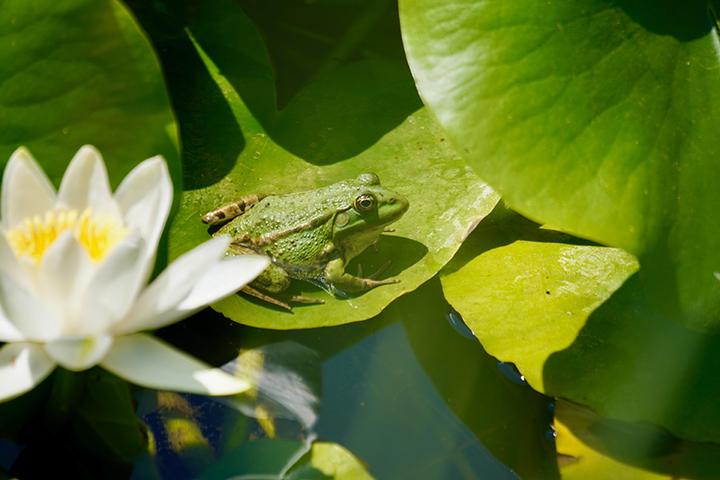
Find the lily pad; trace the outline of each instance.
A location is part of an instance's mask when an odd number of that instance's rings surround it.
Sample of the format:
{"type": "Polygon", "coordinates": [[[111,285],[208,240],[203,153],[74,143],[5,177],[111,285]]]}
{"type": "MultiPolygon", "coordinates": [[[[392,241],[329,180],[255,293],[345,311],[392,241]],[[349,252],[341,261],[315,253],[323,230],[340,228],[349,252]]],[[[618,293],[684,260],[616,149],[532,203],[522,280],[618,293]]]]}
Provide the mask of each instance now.
{"type": "Polygon", "coordinates": [[[29,2],[21,0],[4,1],[0,14],[2,33],[0,40],[0,149],[0,162],[4,163],[19,145],[27,146],[52,179],[58,182],[73,155],[83,144],[93,144],[101,151],[107,163],[111,180],[115,186],[140,160],[159,154],[165,155],[175,181],[179,181],[179,157],[174,143],[175,124],[159,65],[147,40],[133,19],[118,1],[68,0],[29,2]]]}
{"type": "Polygon", "coordinates": [[[471,0],[400,0],[400,13],[406,50],[421,96],[455,141],[462,146],[480,175],[499,191],[514,209],[544,224],[615,247],[621,247],[638,256],[642,266],[639,282],[656,314],[667,316],[699,330],[720,328],[720,290],[712,273],[720,270],[718,206],[720,202],[720,176],[707,174],[720,168],[720,138],[716,133],[720,115],[720,99],[709,94],[720,82],[720,58],[717,53],[717,24],[711,3],[699,0],[681,4],[668,0],[653,3],[631,0],[475,2],[471,0]]]}
{"type": "MultiPolygon", "coordinates": [[[[182,131],[186,190],[170,233],[170,256],[176,256],[209,238],[208,228],[199,221],[202,214],[243,195],[258,192],[281,193],[308,190],[372,171],[378,174],[383,185],[408,197],[411,210],[393,226],[397,231],[380,239],[377,252],[368,251],[358,259],[365,272],[372,272],[392,260],[383,276],[401,279],[399,284],[379,287],[354,299],[339,299],[300,281],[296,287],[304,294],[325,300],[325,305],[299,306],[291,314],[236,294],[213,307],[237,322],[266,328],[287,329],[335,325],[372,318],[399,295],[412,290],[436,273],[453,255],[471,228],[492,209],[499,197],[472,172],[428,112],[422,109],[406,64],[395,56],[368,56],[343,63],[319,73],[280,111],[269,111],[274,104],[274,79],[262,37],[235,2],[202,2],[187,17],[159,23],[157,11],[134,9],[156,43],[166,69],[179,73],[168,77],[169,88],[175,104],[182,131]],[[206,119],[215,126],[211,129],[200,126],[206,119]]],[[[362,40],[356,49],[362,54],[362,40]]]]}
{"type": "MultiPolygon", "coordinates": [[[[543,368],[549,355],[572,344],[591,312],[605,301],[637,268],[635,258],[619,249],[589,245],[567,244],[568,235],[541,229],[519,216],[510,215],[496,222],[484,222],[474,231],[458,254],[442,273],[441,279],[446,298],[458,311],[488,352],[501,360],[514,363],[534,388],[551,395],[561,394],[547,389],[543,380],[543,368]]],[[[584,362],[580,368],[589,366],[584,362]]]]}
{"type": "Polygon", "coordinates": [[[441,277],[447,300],[458,310],[489,353],[504,361],[515,363],[531,385],[546,394],[566,398],[589,406],[602,416],[628,422],[644,421],[657,425],[686,440],[720,442],[720,417],[715,400],[720,394],[720,381],[714,373],[720,366],[720,344],[717,336],[699,333],[661,315],[655,315],[640,287],[633,257],[620,250],[606,247],[568,244],[567,236],[539,228],[524,220],[509,216],[498,222],[483,222],[468,239],[441,277]]]}
{"type": "Polygon", "coordinates": [[[306,457],[300,460],[288,473],[285,478],[289,480],[322,480],[330,478],[337,480],[369,480],[373,478],[367,471],[364,465],[346,449],[337,444],[324,442],[315,442],[306,457]]]}

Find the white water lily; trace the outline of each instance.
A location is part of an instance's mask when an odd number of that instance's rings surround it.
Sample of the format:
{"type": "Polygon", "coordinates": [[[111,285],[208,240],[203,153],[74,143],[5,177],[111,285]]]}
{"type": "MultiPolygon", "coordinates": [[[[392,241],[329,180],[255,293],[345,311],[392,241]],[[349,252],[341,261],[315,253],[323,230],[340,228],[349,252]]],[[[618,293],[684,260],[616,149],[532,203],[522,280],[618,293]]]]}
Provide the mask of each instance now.
{"type": "Polygon", "coordinates": [[[87,145],[79,150],[66,170],[58,192],[25,148],[16,149],[6,166],[2,182],[0,232],[0,342],[0,401],[25,393],[43,379],[58,365],[77,372],[98,365],[136,384],[161,389],[220,395],[238,393],[250,387],[245,381],[204,364],[141,331],[162,327],[181,319],[243,287],[267,266],[267,259],[259,256],[225,257],[229,238],[216,237],[178,258],[147,286],[153,268],[156,250],[172,203],[172,184],[163,157],[148,158],[131,171],[112,195],[104,162],[96,149],[87,145]]]}

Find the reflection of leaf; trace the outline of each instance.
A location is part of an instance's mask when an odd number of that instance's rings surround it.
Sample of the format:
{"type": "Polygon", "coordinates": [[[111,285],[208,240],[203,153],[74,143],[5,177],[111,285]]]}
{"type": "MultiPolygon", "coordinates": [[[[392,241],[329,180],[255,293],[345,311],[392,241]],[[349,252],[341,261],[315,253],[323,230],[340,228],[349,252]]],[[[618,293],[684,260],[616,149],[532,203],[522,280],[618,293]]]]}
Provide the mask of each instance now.
{"type": "Polygon", "coordinates": [[[720,474],[720,467],[717,461],[720,445],[711,443],[697,443],[684,441],[653,425],[645,423],[628,423],[602,418],[586,408],[559,400],[556,411],[557,449],[559,454],[573,457],[561,463],[562,478],[614,478],[691,478],[714,479],[720,474]],[[639,470],[640,467],[654,470],[657,474],[639,470]]]}
{"type": "Polygon", "coordinates": [[[720,202],[720,176],[714,174],[720,162],[720,141],[716,131],[720,116],[720,100],[709,94],[720,83],[720,59],[717,52],[717,30],[707,2],[698,0],[682,4],[669,0],[655,2],[596,0],[576,2],[538,2],[534,0],[503,2],[404,0],[400,2],[405,48],[422,97],[453,138],[466,149],[479,173],[499,191],[513,208],[545,223],[609,245],[625,248],[639,257],[642,268],[639,282],[659,313],[697,328],[720,327],[720,291],[712,273],[720,269],[718,206],[720,202]]]}
{"type": "MultiPolygon", "coordinates": [[[[359,260],[365,272],[392,259],[390,272],[398,275],[402,283],[377,288],[353,300],[340,300],[313,289],[302,293],[322,298],[327,304],[295,308],[294,314],[278,311],[264,304],[254,303],[241,296],[233,296],[215,306],[223,314],[239,322],[257,326],[284,329],[333,325],[366,319],[380,312],[394,298],[415,288],[435,273],[453,254],[474,222],[489,212],[498,197],[470,171],[461,157],[452,149],[426,110],[413,111],[419,104],[407,67],[401,60],[366,58],[329,69],[296,95],[284,111],[268,114],[266,98],[273,84],[267,57],[263,57],[262,40],[237,5],[229,2],[201,2],[189,17],[187,29],[193,40],[181,36],[182,24],[157,22],[158,13],[139,8],[135,10],[156,43],[166,68],[178,73],[168,79],[183,132],[185,175],[191,183],[193,176],[204,180],[192,183],[199,188],[185,192],[182,206],[171,229],[171,256],[175,256],[208,238],[207,228],[198,220],[201,214],[229,200],[251,192],[284,192],[306,190],[371,171],[378,173],[384,185],[410,198],[410,211],[395,225],[396,232],[389,241],[380,240],[378,253],[366,252],[359,260]],[[211,130],[192,128],[206,117],[217,123],[215,97],[209,105],[183,103],[198,95],[180,96],[176,94],[191,85],[214,85],[213,96],[221,91],[233,118],[221,116],[228,126],[211,130]],[[290,145],[303,155],[302,159],[290,154],[283,146],[290,145]],[[378,117],[383,111],[391,112],[390,118],[378,117]],[[183,71],[171,65],[182,61],[183,71]],[[194,56],[188,45],[198,46],[194,56]],[[194,148],[206,144],[208,150],[194,148]]],[[[299,289],[313,288],[298,281],[299,289]]]]}
{"type": "Polygon", "coordinates": [[[179,159],[173,143],[174,123],[159,67],[148,43],[131,17],[117,1],[71,0],[26,2],[22,0],[4,1],[0,14],[1,33],[0,44],[0,116],[3,126],[0,130],[0,162],[5,162],[13,150],[22,144],[28,146],[50,177],[59,180],[68,162],[81,145],[91,143],[103,151],[111,179],[115,185],[138,162],[153,155],[164,154],[175,178],[179,172],[179,159]]]}
{"type": "Polygon", "coordinates": [[[324,480],[328,479],[339,480],[369,480],[373,478],[367,471],[360,461],[344,448],[337,444],[321,442],[317,442],[312,445],[311,451],[293,467],[283,479],[290,480],[324,480]]]}

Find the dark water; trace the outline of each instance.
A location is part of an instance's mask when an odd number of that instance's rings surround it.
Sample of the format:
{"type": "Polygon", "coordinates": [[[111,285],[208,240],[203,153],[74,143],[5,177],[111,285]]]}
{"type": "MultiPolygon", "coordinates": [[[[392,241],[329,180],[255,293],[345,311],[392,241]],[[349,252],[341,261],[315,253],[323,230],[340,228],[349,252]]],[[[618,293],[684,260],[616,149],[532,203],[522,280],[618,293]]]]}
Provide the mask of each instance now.
{"type": "Polygon", "coordinates": [[[133,388],[133,398],[124,405],[118,392],[128,391],[125,383],[96,369],[82,376],[60,371],[28,396],[4,405],[28,413],[14,434],[22,441],[0,441],[0,468],[21,478],[40,478],[51,471],[63,471],[81,478],[222,478],[243,473],[275,479],[287,464],[304,453],[312,440],[337,443],[351,451],[377,479],[553,478],[557,476],[553,437],[549,435],[553,407],[550,400],[531,390],[509,365],[497,364],[467,332],[461,318],[445,302],[436,278],[418,290],[396,301],[381,315],[368,321],[333,328],[278,332],[241,327],[208,310],[188,320],[158,332],[162,338],[208,362],[220,365],[237,354],[238,348],[254,348],[263,355],[262,367],[255,368],[261,387],[257,397],[239,403],[207,397],[158,392],[133,388]],[[47,402],[61,403],[57,385],[68,385],[86,385],[68,397],[74,399],[53,415],[60,427],[48,428],[47,402]],[[155,455],[142,454],[143,443],[133,446],[139,431],[137,418],[152,432],[151,448],[155,455]],[[266,425],[256,419],[260,404],[273,423],[274,438],[270,440],[266,425]],[[92,392],[102,400],[99,405],[84,400],[92,392]],[[110,389],[107,397],[96,392],[110,389]]]}

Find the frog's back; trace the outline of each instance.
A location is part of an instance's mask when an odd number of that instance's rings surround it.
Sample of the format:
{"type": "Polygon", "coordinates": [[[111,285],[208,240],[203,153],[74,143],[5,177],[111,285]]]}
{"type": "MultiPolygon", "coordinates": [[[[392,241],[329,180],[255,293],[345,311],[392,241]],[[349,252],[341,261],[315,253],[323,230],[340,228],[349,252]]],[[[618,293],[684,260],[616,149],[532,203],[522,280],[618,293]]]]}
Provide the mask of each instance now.
{"type": "Polygon", "coordinates": [[[337,184],[332,186],[311,191],[267,196],[242,215],[236,218],[220,229],[219,233],[229,234],[235,242],[246,245],[255,250],[269,255],[281,263],[309,267],[308,263],[316,263],[332,236],[332,219],[336,212],[346,207],[347,201],[344,196],[333,194],[337,189],[337,184]]]}

